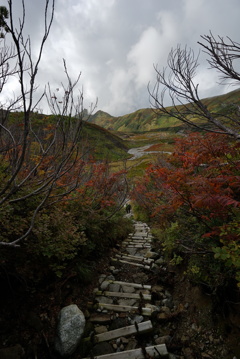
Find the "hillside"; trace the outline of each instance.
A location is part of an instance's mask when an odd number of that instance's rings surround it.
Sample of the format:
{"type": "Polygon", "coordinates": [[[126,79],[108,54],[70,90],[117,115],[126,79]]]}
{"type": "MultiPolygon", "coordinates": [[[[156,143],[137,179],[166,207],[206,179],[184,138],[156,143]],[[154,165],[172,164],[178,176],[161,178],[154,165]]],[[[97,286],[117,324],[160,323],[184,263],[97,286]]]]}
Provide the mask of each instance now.
{"type": "MultiPolygon", "coordinates": [[[[90,156],[97,160],[103,160],[107,159],[110,161],[121,160],[129,157],[128,152],[128,147],[123,139],[96,124],[83,121],[81,140],[82,144],[82,148],[84,155],[88,157],[90,156]]],[[[56,115],[46,115],[33,112],[31,116],[32,125],[37,132],[41,138],[42,136],[46,135],[45,131],[48,131],[48,126],[53,126],[56,120],[56,115]],[[44,120],[45,128],[41,130],[42,126],[44,120]]],[[[9,116],[9,121],[13,127],[17,129],[22,126],[23,118],[22,112],[12,112],[9,116]]],[[[74,118],[71,120],[74,121],[74,118]]]]}
{"type": "MultiPolygon", "coordinates": [[[[107,113],[102,111],[98,111],[92,116],[91,116],[89,121],[98,125],[106,129],[111,130],[125,132],[141,132],[150,131],[165,130],[169,130],[178,131],[186,126],[181,122],[173,117],[165,115],[161,116],[157,116],[151,108],[146,108],[144,109],[140,109],[132,113],[117,117],[112,116],[107,113]]],[[[203,103],[211,109],[211,111],[219,111],[223,104],[228,105],[239,103],[240,95],[240,89],[233,91],[226,94],[220,96],[216,96],[209,98],[203,99],[203,103]]]]}
{"type": "Polygon", "coordinates": [[[88,149],[91,154],[96,160],[107,159],[110,161],[122,160],[127,158],[130,156],[127,152],[128,148],[124,141],[120,138],[102,127],[93,123],[84,122],[83,131],[83,141],[86,141],[88,149]]]}

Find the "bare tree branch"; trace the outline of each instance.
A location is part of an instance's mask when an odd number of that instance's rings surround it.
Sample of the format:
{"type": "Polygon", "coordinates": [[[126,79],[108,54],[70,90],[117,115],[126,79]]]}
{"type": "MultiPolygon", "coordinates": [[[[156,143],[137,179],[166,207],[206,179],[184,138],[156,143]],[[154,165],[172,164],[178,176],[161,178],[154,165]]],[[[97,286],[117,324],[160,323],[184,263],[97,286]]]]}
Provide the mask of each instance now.
{"type": "Polygon", "coordinates": [[[82,158],[85,154],[82,148],[83,104],[83,91],[76,93],[81,74],[73,82],[69,74],[65,60],[63,60],[63,68],[66,79],[62,84],[58,96],[63,92],[62,98],[58,98],[48,84],[48,91],[44,90],[38,99],[34,102],[34,93],[36,89],[38,69],[41,61],[44,46],[49,35],[54,15],[55,0],[45,0],[44,21],[44,33],[40,42],[38,53],[35,59],[32,54],[30,37],[24,38],[25,14],[25,4],[22,0],[22,14],[17,27],[14,22],[13,1],[8,0],[9,13],[9,19],[0,15],[0,27],[4,27],[7,36],[12,39],[12,46],[8,47],[3,37],[0,52],[0,92],[4,91],[5,85],[11,76],[18,76],[20,93],[6,105],[0,102],[0,156],[2,167],[0,189],[0,205],[2,209],[34,199],[34,206],[28,228],[18,237],[8,242],[2,241],[0,245],[14,247],[19,246],[22,240],[28,237],[34,226],[36,217],[41,209],[63,199],[79,186],[82,180],[83,166],[82,158]],[[47,122],[45,120],[46,116],[34,112],[42,98],[46,98],[52,113],[47,122]],[[73,171],[75,176],[69,176],[73,171]],[[17,109],[22,110],[13,113],[17,109]]]}
{"type": "MultiPolygon", "coordinates": [[[[210,110],[199,97],[199,84],[194,82],[198,67],[198,54],[196,57],[192,49],[182,48],[178,45],[176,49],[172,49],[168,57],[166,68],[159,70],[157,66],[154,67],[156,74],[156,82],[152,89],[148,86],[150,98],[150,102],[157,116],[161,116],[165,115],[176,118],[189,125],[202,130],[203,128],[207,131],[229,135],[238,140],[240,139],[240,121],[238,105],[233,103],[230,109],[222,103],[222,109],[217,111],[210,110]],[[170,96],[172,106],[165,106],[166,95],[170,96]],[[198,121],[194,121],[197,117],[198,121]]],[[[208,61],[211,67],[218,70],[222,75],[222,79],[230,79],[236,81],[240,81],[240,74],[235,70],[233,62],[240,58],[240,45],[228,38],[228,43],[223,40],[220,36],[217,41],[210,32],[210,35],[201,36],[206,43],[199,43],[210,57],[208,61]]]]}

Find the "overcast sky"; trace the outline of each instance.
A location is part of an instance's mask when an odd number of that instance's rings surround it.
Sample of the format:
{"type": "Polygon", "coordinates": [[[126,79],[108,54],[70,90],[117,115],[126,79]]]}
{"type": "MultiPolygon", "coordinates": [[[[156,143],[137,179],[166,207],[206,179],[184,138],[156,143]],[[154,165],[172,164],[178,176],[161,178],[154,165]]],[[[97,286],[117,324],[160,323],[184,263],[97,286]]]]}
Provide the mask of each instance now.
{"type": "MultiPolygon", "coordinates": [[[[103,110],[115,116],[127,114],[141,108],[150,107],[147,86],[149,82],[153,85],[155,80],[155,73],[152,64],[158,64],[159,68],[165,67],[168,52],[179,44],[183,46],[187,45],[198,52],[199,47],[197,43],[200,39],[200,35],[209,34],[210,30],[215,35],[228,36],[240,43],[239,32],[240,0],[85,0],[56,0],[54,21],[44,51],[37,80],[40,90],[47,82],[51,83],[53,89],[59,87],[64,78],[62,59],[66,60],[71,75],[74,79],[81,70],[82,75],[79,85],[84,91],[84,105],[87,109],[98,98],[97,110],[103,110]]],[[[26,30],[31,36],[33,52],[36,51],[44,24],[44,0],[25,0],[26,12],[26,30]]],[[[197,79],[200,84],[200,96],[205,97],[230,91],[235,88],[223,87],[217,84],[216,74],[209,70],[204,53],[200,58],[201,65],[197,79]]],[[[21,0],[13,0],[16,16],[21,16],[21,0]]]]}

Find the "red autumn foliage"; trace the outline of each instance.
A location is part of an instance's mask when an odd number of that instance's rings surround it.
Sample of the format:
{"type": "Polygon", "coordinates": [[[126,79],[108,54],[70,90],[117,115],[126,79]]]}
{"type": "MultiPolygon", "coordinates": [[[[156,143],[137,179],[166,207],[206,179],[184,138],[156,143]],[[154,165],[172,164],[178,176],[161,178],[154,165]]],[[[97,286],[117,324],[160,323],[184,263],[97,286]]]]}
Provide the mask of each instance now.
{"type": "Polygon", "coordinates": [[[153,164],[147,168],[143,181],[136,184],[133,195],[136,201],[140,203],[152,215],[150,216],[163,224],[170,221],[176,215],[176,211],[182,211],[207,223],[206,228],[207,233],[216,226],[216,220],[221,221],[222,224],[228,221],[229,217],[233,215],[234,209],[239,208],[240,200],[240,144],[235,142],[231,142],[227,136],[212,134],[193,134],[176,140],[175,150],[169,158],[167,165],[163,166],[161,162],[153,164]]]}

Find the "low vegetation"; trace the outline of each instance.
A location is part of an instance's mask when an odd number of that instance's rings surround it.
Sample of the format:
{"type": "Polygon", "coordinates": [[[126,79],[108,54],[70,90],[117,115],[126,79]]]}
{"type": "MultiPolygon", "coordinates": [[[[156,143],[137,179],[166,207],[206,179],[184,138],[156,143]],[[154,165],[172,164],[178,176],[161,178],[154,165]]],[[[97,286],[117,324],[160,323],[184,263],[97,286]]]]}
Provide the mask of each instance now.
{"type": "Polygon", "coordinates": [[[184,264],[186,272],[193,281],[203,285],[212,293],[216,293],[219,289],[234,283],[240,287],[240,248],[239,241],[240,191],[239,173],[240,159],[240,144],[223,135],[209,134],[193,134],[186,137],[177,139],[174,151],[167,161],[160,158],[148,167],[143,178],[136,182],[132,196],[134,196],[138,211],[156,226],[159,239],[166,256],[172,264],[184,264]]]}

